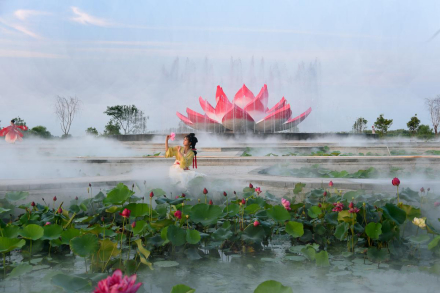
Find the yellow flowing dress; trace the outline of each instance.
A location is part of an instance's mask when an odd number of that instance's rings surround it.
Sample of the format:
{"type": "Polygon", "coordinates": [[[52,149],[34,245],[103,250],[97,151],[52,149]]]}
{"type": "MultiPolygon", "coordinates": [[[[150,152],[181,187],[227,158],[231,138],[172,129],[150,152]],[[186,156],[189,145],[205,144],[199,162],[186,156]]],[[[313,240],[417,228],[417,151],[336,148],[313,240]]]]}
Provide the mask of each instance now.
{"type": "Polygon", "coordinates": [[[183,188],[187,188],[189,181],[197,177],[203,177],[207,175],[190,170],[189,171],[189,167],[193,164],[194,153],[191,149],[184,155],[184,149],[185,148],[181,147],[180,152],[180,159],[177,159],[178,147],[169,147],[165,155],[166,158],[176,157],[174,164],[170,168],[169,175],[173,183],[174,184],[178,185],[183,188]]]}

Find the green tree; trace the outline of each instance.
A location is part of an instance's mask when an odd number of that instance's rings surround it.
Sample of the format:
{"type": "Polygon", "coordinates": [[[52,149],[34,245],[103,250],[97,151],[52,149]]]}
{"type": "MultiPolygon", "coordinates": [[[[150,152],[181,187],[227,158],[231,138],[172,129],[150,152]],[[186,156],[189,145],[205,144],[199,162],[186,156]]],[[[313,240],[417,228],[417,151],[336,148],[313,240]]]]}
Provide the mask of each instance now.
{"type": "Polygon", "coordinates": [[[379,116],[374,124],[378,132],[382,135],[386,134],[390,126],[392,125],[393,121],[392,119],[386,119],[382,116],[385,114],[380,114],[380,116],[379,116]]]}
{"type": "Polygon", "coordinates": [[[52,137],[51,133],[48,131],[46,127],[42,126],[36,126],[31,129],[30,129],[29,133],[34,136],[47,139],[52,137]]]}
{"type": "Polygon", "coordinates": [[[10,120],[15,120],[15,125],[20,126],[26,126],[26,122],[21,118],[19,116],[13,119],[10,120]]]}
{"type": "Polygon", "coordinates": [[[432,135],[433,133],[433,129],[428,125],[423,125],[423,124],[419,126],[417,130],[417,134],[420,135],[432,135]]]}
{"type": "Polygon", "coordinates": [[[365,129],[368,121],[362,117],[359,117],[355,122],[353,126],[352,125],[353,132],[360,133],[362,133],[365,129]]]}
{"type": "Polygon", "coordinates": [[[85,132],[86,132],[87,135],[98,136],[99,134],[96,128],[92,127],[88,127],[90,128],[87,128],[85,132]]]}
{"type": "Polygon", "coordinates": [[[119,125],[120,129],[124,130],[124,134],[137,133],[144,133],[146,129],[146,117],[144,117],[144,113],[138,109],[135,105],[117,105],[115,106],[107,107],[107,109],[104,113],[111,117],[115,124],[119,125]]]}
{"type": "Polygon", "coordinates": [[[420,124],[420,120],[418,118],[416,113],[415,116],[411,117],[410,121],[407,124],[407,126],[410,132],[414,134],[417,130],[418,129],[420,124]]]}
{"type": "Polygon", "coordinates": [[[115,135],[120,135],[120,126],[118,124],[114,123],[113,124],[113,120],[110,120],[107,125],[105,125],[104,133],[103,134],[104,136],[115,135]]]}

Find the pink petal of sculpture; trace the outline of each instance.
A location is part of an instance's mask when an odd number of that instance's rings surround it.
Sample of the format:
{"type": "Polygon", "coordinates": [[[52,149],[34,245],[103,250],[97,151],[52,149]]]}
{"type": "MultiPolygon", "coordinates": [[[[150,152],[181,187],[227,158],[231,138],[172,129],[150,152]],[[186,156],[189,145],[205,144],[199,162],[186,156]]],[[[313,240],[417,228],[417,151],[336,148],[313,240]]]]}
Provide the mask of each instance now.
{"type": "Polygon", "coordinates": [[[290,119],[286,121],[283,125],[283,126],[287,127],[284,129],[288,129],[290,128],[298,125],[299,124],[311,113],[312,109],[311,107],[308,109],[303,113],[296,117],[290,119]]]}
{"type": "Polygon", "coordinates": [[[203,99],[202,97],[199,97],[199,102],[203,110],[209,118],[210,118],[218,122],[221,122],[221,119],[218,119],[215,113],[215,109],[208,101],[203,99]]]}
{"type": "Polygon", "coordinates": [[[241,108],[243,109],[245,106],[255,99],[255,97],[253,93],[243,84],[243,86],[236,94],[233,101],[233,104],[235,104],[241,108]]]}
{"type": "Polygon", "coordinates": [[[266,116],[265,118],[257,122],[255,129],[256,131],[269,132],[273,132],[283,130],[285,129],[282,126],[285,121],[288,120],[292,113],[291,109],[290,108],[290,104],[287,104],[282,108],[275,111],[266,116]]]}
{"type": "Polygon", "coordinates": [[[255,121],[257,121],[263,118],[266,114],[268,100],[268,96],[267,85],[264,85],[255,99],[249,103],[244,107],[244,110],[248,112],[252,117],[255,121]]]}
{"type": "Polygon", "coordinates": [[[218,97],[218,101],[215,110],[216,117],[221,121],[226,113],[232,109],[233,107],[232,103],[229,101],[225,95],[222,95],[218,97]]]}
{"type": "Polygon", "coordinates": [[[283,108],[286,104],[287,102],[283,96],[282,98],[275,106],[268,110],[267,109],[267,114],[271,113],[279,109],[283,108]]]}
{"type": "Polygon", "coordinates": [[[231,130],[240,132],[241,131],[245,131],[252,128],[255,122],[254,121],[252,117],[245,111],[236,105],[234,104],[232,109],[225,114],[222,120],[222,123],[224,127],[231,130]]]}

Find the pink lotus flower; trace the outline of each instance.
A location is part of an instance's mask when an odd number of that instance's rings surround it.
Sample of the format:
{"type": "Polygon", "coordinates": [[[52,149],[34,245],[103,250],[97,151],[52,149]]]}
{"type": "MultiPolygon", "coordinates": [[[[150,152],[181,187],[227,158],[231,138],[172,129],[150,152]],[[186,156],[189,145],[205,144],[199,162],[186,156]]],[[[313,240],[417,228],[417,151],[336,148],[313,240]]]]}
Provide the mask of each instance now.
{"type": "Polygon", "coordinates": [[[434,206],[436,207],[440,206],[440,202],[434,202],[434,206]]]}
{"type": "Polygon", "coordinates": [[[125,218],[131,217],[130,216],[131,211],[125,208],[122,213],[120,213],[118,214],[125,218]]]}
{"type": "Polygon", "coordinates": [[[173,142],[175,139],[175,133],[173,132],[172,133],[171,131],[170,138],[173,142]]]}
{"type": "Polygon", "coordinates": [[[256,220],[256,222],[255,220],[253,224],[255,228],[256,227],[260,225],[260,222],[256,220]]]}
{"type": "Polygon", "coordinates": [[[136,222],[134,221],[131,225],[133,229],[136,227],[136,222]]]}
{"type": "Polygon", "coordinates": [[[355,207],[356,208],[351,208],[349,209],[349,213],[358,213],[360,210],[359,209],[355,207]]]}
{"type": "Polygon", "coordinates": [[[331,180],[328,185],[330,186],[328,187],[333,187],[334,184],[331,180]]]}
{"type": "Polygon", "coordinates": [[[396,177],[397,178],[393,178],[392,181],[392,185],[395,186],[399,186],[400,184],[400,180],[396,177]]]}
{"type": "Polygon", "coordinates": [[[52,224],[50,222],[46,222],[45,225],[46,226],[52,224]]]}
{"type": "Polygon", "coordinates": [[[336,203],[334,203],[332,204],[336,207],[331,210],[334,212],[341,212],[343,210],[344,206],[342,203],[338,202],[336,203]]]}
{"type": "Polygon", "coordinates": [[[175,199],[178,199],[179,197],[180,196],[176,196],[175,199]]]}
{"type": "Polygon", "coordinates": [[[117,269],[112,276],[110,276],[105,279],[100,281],[97,286],[93,292],[96,293],[133,293],[137,292],[142,283],[135,284],[136,280],[136,274],[131,276],[132,277],[123,276],[121,270],[117,269]]]}
{"type": "Polygon", "coordinates": [[[282,198],[281,202],[285,209],[287,210],[291,210],[290,203],[289,201],[283,198],[282,198]]]}
{"type": "Polygon", "coordinates": [[[177,210],[174,214],[174,215],[177,219],[181,219],[182,215],[182,212],[179,210],[177,210]]]}
{"type": "Polygon", "coordinates": [[[258,195],[262,192],[260,187],[257,187],[255,190],[258,195]]]}
{"type": "Polygon", "coordinates": [[[349,209],[352,209],[354,206],[353,202],[350,202],[349,207],[349,209]]]}

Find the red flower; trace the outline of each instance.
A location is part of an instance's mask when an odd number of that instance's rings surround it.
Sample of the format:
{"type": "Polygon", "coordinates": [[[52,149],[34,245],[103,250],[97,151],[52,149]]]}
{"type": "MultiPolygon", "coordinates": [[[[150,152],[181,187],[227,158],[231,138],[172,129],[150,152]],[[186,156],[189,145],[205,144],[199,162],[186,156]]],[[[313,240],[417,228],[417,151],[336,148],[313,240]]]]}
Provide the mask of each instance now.
{"type": "Polygon", "coordinates": [[[77,197],[76,195],[75,200],[78,200],[78,196],[77,197]]]}
{"type": "Polygon", "coordinates": [[[180,196],[176,196],[175,199],[178,199],[179,197],[180,196]]]}
{"type": "Polygon", "coordinates": [[[319,203],[318,206],[320,209],[322,207],[321,203],[319,203]]]}
{"type": "Polygon", "coordinates": [[[352,209],[354,206],[353,202],[350,202],[349,207],[349,209],[352,209]]]}
{"type": "Polygon", "coordinates": [[[261,193],[261,189],[262,188],[258,187],[254,190],[256,191],[258,195],[261,193]]]}
{"type": "Polygon", "coordinates": [[[330,181],[328,185],[330,186],[328,187],[333,187],[333,185],[334,185],[332,181],[330,181]]]}
{"type": "Polygon", "coordinates": [[[131,211],[126,208],[125,208],[122,213],[120,213],[118,214],[125,218],[128,218],[130,215],[131,211]]]}
{"type": "Polygon", "coordinates": [[[213,201],[211,199],[209,202],[209,205],[213,205],[213,201]]]}
{"type": "Polygon", "coordinates": [[[256,220],[256,222],[255,220],[253,224],[255,228],[256,227],[260,225],[260,222],[256,220]]]}
{"type": "Polygon", "coordinates": [[[152,192],[150,192],[150,196],[149,194],[150,198],[152,198],[154,197],[154,193],[152,192]]]}
{"type": "Polygon", "coordinates": [[[183,192],[181,196],[181,197],[185,198],[186,196],[183,192]]]}
{"type": "Polygon", "coordinates": [[[244,199],[243,198],[241,202],[244,206],[246,204],[246,200],[244,199]]]}
{"type": "Polygon", "coordinates": [[[90,182],[89,185],[90,188],[92,186],[90,182]]]}
{"type": "Polygon", "coordinates": [[[57,199],[57,197],[55,195],[53,198],[53,201],[56,201],[57,199]]]}
{"type": "Polygon", "coordinates": [[[35,202],[32,202],[31,205],[33,207],[36,205],[35,202]]]}
{"type": "Polygon", "coordinates": [[[337,212],[341,212],[343,209],[344,205],[342,203],[338,202],[337,203],[333,203],[333,205],[336,207],[332,209],[332,211],[337,212]]]}
{"type": "Polygon", "coordinates": [[[354,207],[355,208],[351,208],[349,209],[349,213],[358,213],[360,210],[358,208],[354,207]]]}
{"type": "Polygon", "coordinates": [[[179,210],[177,210],[174,214],[174,215],[177,219],[181,219],[182,215],[182,212],[179,210]]]}
{"type": "Polygon", "coordinates": [[[62,214],[62,210],[63,211],[61,207],[60,207],[57,212],[60,214],[62,214]]]}
{"type": "Polygon", "coordinates": [[[392,179],[392,185],[395,186],[399,186],[400,184],[400,180],[396,177],[392,179]]]}
{"type": "Polygon", "coordinates": [[[205,187],[203,190],[203,194],[206,194],[204,195],[208,194],[208,191],[205,187]]]}
{"type": "Polygon", "coordinates": [[[117,269],[112,276],[110,276],[105,279],[100,281],[95,289],[92,293],[111,293],[115,292],[122,293],[136,293],[142,284],[142,283],[135,284],[136,280],[136,275],[132,275],[131,277],[123,276],[121,270],[117,269]]]}
{"type": "Polygon", "coordinates": [[[253,188],[253,186],[251,182],[249,185],[249,188],[253,188]]]}
{"type": "Polygon", "coordinates": [[[134,221],[131,225],[133,229],[136,227],[136,222],[134,221]]]}
{"type": "Polygon", "coordinates": [[[226,198],[227,194],[226,191],[225,193],[224,191],[223,194],[226,198]]]}
{"type": "Polygon", "coordinates": [[[420,190],[421,193],[424,193],[425,191],[426,190],[422,187],[420,190]]]}
{"type": "Polygon", "coordinates": [[[46,226],[52,224],[50,222],[46,222],[45,225],[46,226]]]}
{"type": "Polygon", "coordinates": [[[236,191],[232,192],[235,194],[233,195],[236,195],[236,191]]]}
{"type": "Polygon", "coordinates": [[[323,196],[326,197],[327,195],[327,191],[324,191],[323,196]]]}

